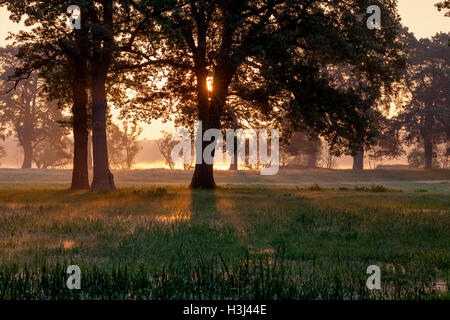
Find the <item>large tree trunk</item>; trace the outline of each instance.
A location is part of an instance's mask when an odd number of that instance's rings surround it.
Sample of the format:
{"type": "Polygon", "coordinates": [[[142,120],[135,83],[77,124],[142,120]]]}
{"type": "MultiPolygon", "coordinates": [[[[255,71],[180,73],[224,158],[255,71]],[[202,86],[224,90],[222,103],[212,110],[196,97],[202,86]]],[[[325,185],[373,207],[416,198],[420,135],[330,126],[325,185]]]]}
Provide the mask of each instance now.
{"type": "Polygon", "coordinates": [[[105,1],[103,5],[103,26],[106,33],[101,40],[97,39],[94,45],[91,71],[92,85],[92,133],[93,155],[93,179],[91,187],[91,191],[109,190],[115,190],[114,179],[113,175],[109,169],[106,130],[106,114],[107,110],[106,87],[106,80],[109,68],[112,62],[113,42],[113,31],[112,27],[113,7],[111,1],[105,1]]]}
{"type": "Polygon", "coordinates": [[[425,120],[425,124],[423,132],[424,147],[425,157],[425,169],[432,169],[433,151],[433,132],[432,115],[428,114],[427,113],[425,120]]]}
{"type": "Polygon", "coordinates": [[[108,157],[106,129],[106,114],[107,110],[106,87],[106,80],[109,68],[112,60],[113,44],[113,31],[112,26],[113,10],[112,1],[105,1],[103,4],[103,26],[105,33],[101,38],[95,39],[92,58],[91,74],[92,88],[92,133],[93,155],[93,179],[91,187],[91,191],[109,190],[115,190],[114,178],[109,168],[108,157]]]}
{"type": "Polygon", "coordinates": [[[23,142],[22,148],[23,146],[24,156],[22,165],[22,169],[28,169],[32,167],[32,142],[30,138],[26,137],[25,139],[25,136],[23,140],[22,144],[23,142]]]}
{"type": "Polygon", "coordinates": [[[20,130],[20,136],[19,141],[23,148],[24,153],[24,157],[22,165],[22,169],[28,169],[32,167],[33,155],[33,137],[34,123],[33,121],[36,104],[37,90],[37,83],[38,79],[35,74],[34,79],[35,80],[30,82],[30,85],[32,92],[28,95],[29,99],[26,103],[26,108],[24,118],[23,126],[20,130]]]}
{"type": "Polygon", "coordinates": [[[88,132],[88,114],[87,110],[88,98],[87,92],[88,88],[88,73],[87,66],[88,44],[86,23],[87,13],[83,8],[81,15],[81,29],[75,30],[76,34],[76,42],[79,50],[74,52],[71,48],[67,48],[67,53],[72,59],[72,63],[73,77],[71,86],[73,98],[73,104],[72,108],[73,120],[74,150],[71,190],[78,190],[89,189],[89,180],[87,162],[88,132]]]}
{"type": "Polygon", "coordinates": [[[310,138],[311,149],[312,153],[309,154],[307,158],[307,167],[308,169],[312,169],[317,168],[317,164],[318,158],[317,156],[319,151],[320,141],[317,135],[313,134],[310,138]]]}
{"type": "Polygon", "coordinates": [[[212,189],[216,188],[216,186],[213,174],[213,165],[209,165],[204,163],[200,164],[196,164],[195,167],[194,173],[191,181],[190,188],[195,189],[212,189]]]}
{"type": "MultiPolygon", "coordinates": [[[[198,82],[197,91],[199,95],[198,100],[198,112],[199,120],[202,121],[202,136],[207,129],[220,129],[220,120],[223,112],[228,91],[228,86],[231,81],[232,73],[225,67],[216,67],[214,77],[212,97],[210,103],[208,100],[208,95],[206,81],[206,72],[201,73],[197,78],[198,82]]],[[[213,174],[213,165],[205,164],[202,159],[201,164],[196,163],[194,173],[191,182],[190,187],[194,189],[214,189],[216,186],[213,174]]],[[[205,147],[212,142],[202,142],[201,144],[202,158],[205,147]]],[[[214,157],[214,150],[212,154],[214,157]]]]}
{"type": "Polygon", "coordinates": [[[433,146],[432,141],[428,140],[426,140],[424,141],[425,159],[425,169],[432,169],[432,165],[433,151],[432,152],[433,146]]]}
{"type": "MultiPolygon", "coordinates": [[[[205,131],[210,128],[216,128],[210,125],[210,123],[206,117],[200,117],[201,122],[202,126],[201,130],[198,134],[202,136],[198,137],[202,140],[200,141],[201,151],[201,163],[197,163],[195,165],[193,176],[191,181],[190,188],[195,189],[215,189],[216,186],[213,174],[213,164],[208,164],[203,161],[203,153],[205,149],[211,142],[207,141],[203,141],[202,137],[203,137],[205,131]]],[[[197,157],[195,161],[197,162],[197,157]]]]}
{"type": "Polygon", "coordinates": [[[92,133],[93,155],[93,179],[91,187],[91,191],[108,190],[115,190],[114,179],[113,175],[109,169],[107,145],[106,126],[106,116],[107,106],[105,85],[106,75],[102,76],[97,72],[93,74],[92,100],[93,99],[92,121],[93,125],[92,133]]]}
{"type": "Polygon", "coordinates": [[[92,135],[90,131],[88,133],[88,143],[87,147],[88,159],[88,169],[91,170],[93,169],[92,149],[92,135]]]}
{"type": "Polygon", "coordinates": [[[357,151],[355,156],[353,158],[353,170],[363,170],[363,169],[364,149],[362,147],[361,149],[357,151]]]}
{"type": "MultiPolygon", "coordinates": [[[[214,59],[213,84],[210,100],[207,87],[207,79],[208,73],[207,66],[209,62],[206,55],[207,41],[207,30],[204,18],[205,11],[200,11],[197,23],[197,46],[193,45],[189,45],[193,51],[196,69],[198,110],[198,119],[202,121],[202,133],[210,128],[220,129],[220,121],[223,114],[230,83],[237,66],[233,67],[234,63],[231,54],[232,36],[235,27],[226,23],[225,17],[223,23],[224,28],[221,33],[221,38],[222,44],[216,53],[214,59]]],[[[213,172],[213,165],[204,164],[202,160],[200,164],[196,164],[190,187],[195,189],[200,188],[214,189],[216,185],[214,181],[213,172]]],[[[209,143],[202,143],[202,152],[209,143]]]]}
{"type": "Polygon", "coordinates": [[[74,152],[72,178],[71,190],[76,190],[89,189],[88,162],[87,164],[88,157],[87,152],[88,148],[87,109],[87,83],[86,62],[80,62],[77,68],[76,66],[74,80],[72,85],[73,101],[73,108],[72,106],[73,119],[74,152]]]}

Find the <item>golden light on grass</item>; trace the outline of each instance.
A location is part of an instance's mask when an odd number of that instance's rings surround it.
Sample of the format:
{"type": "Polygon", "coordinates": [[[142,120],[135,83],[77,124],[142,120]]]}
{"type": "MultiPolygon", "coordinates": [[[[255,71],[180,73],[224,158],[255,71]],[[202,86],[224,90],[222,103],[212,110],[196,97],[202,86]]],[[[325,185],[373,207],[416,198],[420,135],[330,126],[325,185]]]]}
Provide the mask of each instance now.
{"type": "Polygon", "coordinates": [[[63,248],[66,249],[70,249],[74,247],[75,245],[75,241],[73,240],[65,240],[63,243],[63,248]]]}
{"type": "Polygon", "coordinates": [[[187,221],[191,219],[191,215],[189,214],[182,214],[184,215],[178,214],[174,214],[172,215],[158,215],[154,216],[154,220],[157,222],[162,223],[173,223],[178,222],[187,221]]]}

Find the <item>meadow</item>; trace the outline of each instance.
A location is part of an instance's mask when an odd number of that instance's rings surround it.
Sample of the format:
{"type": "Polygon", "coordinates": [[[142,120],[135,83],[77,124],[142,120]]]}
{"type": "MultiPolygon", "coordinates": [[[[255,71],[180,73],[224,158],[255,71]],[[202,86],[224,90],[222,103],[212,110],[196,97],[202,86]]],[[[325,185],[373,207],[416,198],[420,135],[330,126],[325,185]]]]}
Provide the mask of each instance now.
{"type": "Polygon", "coordinates": [[[357,172],[346,170],[310,170],[282,171],[276,176],[260,176],[257,172],[215,173],[219,188],[213,191],[201,190],[192,191],[187,188],[191,172],[159,170],[116,171],[115,175],[118,190],[114,192],[72,192],[67,189],[70,181],[70,170],[22,170],[0,169],[0,299],[449,299],[450,227],[450,170],[376,170],[357,172]],[[81,290],[67,290],[65,267],[77,264],[81,269],[81,290]],[[371,291],[366,288],[368,265],[380,265],[382,289],[371,291]]]}

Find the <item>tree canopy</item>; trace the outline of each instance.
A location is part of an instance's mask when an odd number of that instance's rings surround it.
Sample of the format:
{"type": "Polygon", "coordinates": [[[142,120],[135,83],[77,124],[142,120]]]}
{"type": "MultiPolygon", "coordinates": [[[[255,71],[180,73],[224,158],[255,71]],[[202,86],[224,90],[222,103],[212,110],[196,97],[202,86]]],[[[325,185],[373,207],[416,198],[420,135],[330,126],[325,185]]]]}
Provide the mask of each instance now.
{"type": "MultiPolygon", "coordinates": [[[[128,51],[141,56],[143,62],[134,66],[123,66],[123,70],[141,70],[131,76],[126,72],[120,82],[135,93],[124,106],[124,113],[144,119],[174,116],[178,124],[192,124],[194,120],[202,120],[203,130],[220,127],[227,118],[230,102],[234,108],[242,102],[264,121],[276,123],[285,129],[306,129],[320,134],[334,144],[342,144],[344,152],[352,152],[354,143],[368,143],[375,133],[371,125],[374,115],[370,110],[382,87],[389,90],[389,84],[396,79],[403,63],[396,35],[399,24],[395,1],[375,1],[382,8],[383,26],[380,30],[370,30],[356,17],[369,6],[369,1],[294,1],[236,1],[142,1],[134,7],[148,18],[142,33],[128,51]],[[344,89],[336,87],[322,70],[328,66],[349,65],[358,87],[344,89]]],[[[211,165],[197,163],[191,187],[214,187],[211,165]]]]}
{"type": "Polygon", "coordinates": [[[423,143],[425,154],[425,168],[432,169],[433,148],[436,144],[448,141],[450,134],[450,108],[448,100],[448,94],[450,71],[450,56],[448,52],[448,38],[450,34],[440,33],[429,39],[423,39],[417,40],[410,32],[403,35],[407,40],[408,61],[406,70],[403,77],[404,88],[408,97],[400,109],[397,119],[403,126],[405,133],[404,141],[410,144],[419,142],[423,143]]]}
{"type": "MultiPolygon", "coordinates": [[[[30,0],[25,1],[1,0],[11,13],[11,19],[17,21],[26,15],[25,24],[35,27],[29,32],[21,32],[14,37],[20,46],[18,57],[24,62],[15,72],[17,84],[37,69],[46,80],[46,93],[60,101],[60,106],[71,106],[75,145],[74,152],[74,176],[83,175],[82,186],[87,184],[87,132],[90,127],[93,133],[94,177],[91,190],[114,189],[114,180],[109,168],[107,133],[109,104],[121,108],[123,118],[143,121],[174,119],[176,124],[192,128],[195,121],[202,121],[202,133],[211,128],[240,127],[275,127],[280,129],[284,140],[288,141],[294,132],[302,132],[311,137],[324,139],[333,155],[353,154],[377,144],[374,155],[399,152],[397,138],[383,116],[379,106],[389,107],[394,83],[399,80],[405,66],[404,49],[399,35],[400,25],[396,0],[208,0],[104,0],[68,1],[30,0]],[[81,30],[72,30],[65,28],[66,10],[71,3],[81,7],[81,30]],[[366,10],[370,4],[381,7],[382,23],[380,28],[368,29],[366,10]],[[75,171],[76,158],[81,164],[75,171]]],[[[419,62],[410,62],[411,73],[405,79],[418,96],[427,94],[414,77],[419,75],[418,64],[424,70],[423,79],[440,77],[435,63],[439,61],[430,58],[442,54],[432,40],[416,53],[419,62]],[[435,52],[429,57],[418,53],[429,49],[435,52]]],[[[191,183],[192,188],[214,188],[213,165],[197,162],[191,183]]],[[[409,114],[405,111],[397,120],[406,123],[409,114]]],[[[443,131],[437,121],[433,126],[437,134],[443,131]]],[[[440,9],[447,7],[444,2],[436,6],[440,9]]],[[[210,142],[204,140],[201,152],[210,142]]],[[[444,91],[432,93],[445,97],[444,91]]]]}

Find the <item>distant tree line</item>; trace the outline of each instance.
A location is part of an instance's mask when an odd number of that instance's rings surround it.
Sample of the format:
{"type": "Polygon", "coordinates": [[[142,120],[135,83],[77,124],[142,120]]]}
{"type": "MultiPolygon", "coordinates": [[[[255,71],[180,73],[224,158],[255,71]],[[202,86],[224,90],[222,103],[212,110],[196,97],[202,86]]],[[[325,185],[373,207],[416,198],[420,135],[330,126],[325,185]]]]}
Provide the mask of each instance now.
{"type": "MultiPolygon", "coordinates": [[[[50,99],[47,91],[45,78],[39,77],[38,71],[33,72],[14,86],[8,79],[20,65],[20,61],[16,56],[19,50],[12,46],[0,48],[0,93],[0,125],[2,129],[1,138],[14,137],[23,151],[23,161],[21,167],[25,169],[31,168],[33,164],[38,168],[47,168],[64,167],[70,164],[73,156],[73,139],[69,136],[73,118],[63,116],[62,105],[58,105],[57,100],[50,99]]],[[[111,123],[108,129],[111,144],[110,161],[114,167],[130,169],[137,153],[140,149],[137,139],[142,131],[137,125],[130,126],[124,121],[122,129],[111,123]]],[[[0,157],[5,157],[6,153],[3,147],[0,147],[0,157]]]]}
{"type": "MultiPolygon", "coordinates": [[[[202,133],[208,129],[273,127],[280,129],[286,152],[293,157],[302,156],[294,146],[299,143],[307,152],[306,165],[311,168],[317,164],[321,140],[327,146],[325,162],[331,165],[333,156],[353,155],[355,169],[362,169],[365,151],[374,157],[390,156],[395,157],[402,153],[401,142],[423,144],[426,169],[432,167],[433,146],[448,140],[448,87],[444,84],[448,75],[448,49],[444,40],[449,35],[441,34],[430,40],[417,40],[401,27],[395,0],[376,0],[382,11],[382,28],[370,30],[360,17],[374,1],[362,0],[264,0],[256,1],[234,0],[173,0],[167,1],[145,0],[89,0],[77,1],[23,0],[0,0],[0,5],[6,6],[13,22],[25,17],[25,23],[34,28],[13,35],[19,49],[14,56],[18,62],[10,76],[14,89],[7,94],[14,95],[27,83],[36,84],[48,100],[57,102],[59,109],[71,112],[64,128],[71,127],[73,138],[73,162],[72,189],[115,190],[114,177],[109,168],[123,160],[131,169],[133,155],[139,150],[135,142],[139,128],[125,123],[123,134],[119,139],[117,127],[110,122],[109,109],[111,103],[121,109],[121,117],[131,122],[174,119],[176,124],[192,129],[195,121],[202,121],[202,133]],[[74,4],[80,7],[81,29],[67,29],[65,11],[74,4]],[[88,180],[88,138],[91,131],[92,138],[93,180],[88,180]],[[388,113],[393,103],[401,110],[393,117],[388,113]],[[122,152],[113,151],[120,146],[122,152]]],[[[213,165],[202,163],[195,166],[190,186],[194,188],[215,188],[213,165]]],[[[15,130],[18,140],[20,128],[25,129],[24,150],[38,140],[46,126],[25,119],[15,130]]],[[[42,94],[28,90],[22,101],[25,106],[33,106],[34,100],[42,99],[42,94]]],[[[439,10],[448,8],[448,0],[436,5],[439,10]]],[[[7,128],[13,128],[13,124],[5,121],[7,128]]],[[[47,113],[53,122],[57,117],[47,113]]],[[[203,151],[209,143],[202,144],[203,151]]]]}

